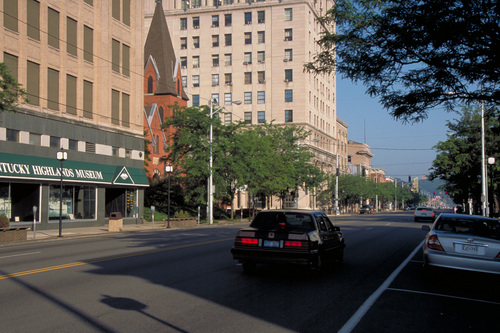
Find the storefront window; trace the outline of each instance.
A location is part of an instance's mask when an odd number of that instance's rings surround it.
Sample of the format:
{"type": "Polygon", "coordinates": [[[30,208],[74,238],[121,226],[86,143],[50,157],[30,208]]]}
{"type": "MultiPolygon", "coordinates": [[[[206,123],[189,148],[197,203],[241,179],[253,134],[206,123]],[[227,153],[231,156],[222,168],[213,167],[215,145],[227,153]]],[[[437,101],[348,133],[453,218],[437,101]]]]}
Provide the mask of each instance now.
{"type": "Polygon", "coordinates": [[[11,202],[9,192],[9,184],[1,183],[0,184],[0,214],[4,214],[5,215],[9,218],[11,217],[11,202]]]}
{"type": "Polygon", "coordinates": [[[0,214],[4,214],[9,218],[11,222],[24,222],[33,221],[33,206],[39,207],[40,185],[36,184],[14,183],[0,183],[0,214]]]}
{"type": "MultiPolygon", "coordinates": [[[[71,220],[80,219],[95,219],[96,209],[96,191],[95,187],[79,186],[63,186],[62,197],[62,218],[71,220]]],[[[49,220],[55,220],[59,219],[60,199],[60,186],[50,186],[49,207],[48,211],[49,215],[49,220]]]]}
{"type": "Polygon", "coordinates": [[[117,212],[121,213],[123,217],[137,217],[138,212],[137,199],[137,190],[133,189],[115,188],[106,188],[106,209],[105,216],[109,217],[111,213],[117,212]]]}

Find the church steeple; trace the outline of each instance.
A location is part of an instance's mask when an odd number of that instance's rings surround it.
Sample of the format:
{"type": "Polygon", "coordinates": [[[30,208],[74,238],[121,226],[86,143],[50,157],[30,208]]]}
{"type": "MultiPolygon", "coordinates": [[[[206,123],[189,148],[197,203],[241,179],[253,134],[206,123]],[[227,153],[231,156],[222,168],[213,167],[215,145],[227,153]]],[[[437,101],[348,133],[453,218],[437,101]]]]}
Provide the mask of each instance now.
{"type": "MultiPolygon", "coordinates": [[[[156,0],[156,4],[155,9],[144,48],[144,59],[146,63],[152,59],[156,65],[158,71],[157,84],[155,94],[166,94],[179,95],[176,79],[177,73],[180,69],[174,50],[162,5],[162,0],[156,0]]],[[[181,97],[186,100],[189,99],[181,88],[181,97]]]]}

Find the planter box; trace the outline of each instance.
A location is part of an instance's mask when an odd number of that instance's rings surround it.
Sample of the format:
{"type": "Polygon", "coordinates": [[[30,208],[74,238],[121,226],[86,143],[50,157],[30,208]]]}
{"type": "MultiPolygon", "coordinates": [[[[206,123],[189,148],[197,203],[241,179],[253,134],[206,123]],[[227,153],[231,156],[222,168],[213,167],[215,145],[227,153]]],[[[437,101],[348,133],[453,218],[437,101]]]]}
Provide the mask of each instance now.
{"type": "MultiPolygon", "coordinates": [[[[197,226],[197,219],[189,218],[171,218],[170,221],[170,227],[173,228],[188,228],[197,226]]],[[[164,218],[164,227],[168,227],[168,220],[164,218]]]]}
{"type": "Polygon", "coordinates": [[[26,241],[27,239],[27,233],[30,228],[28,227],[10,227],[8,228],[0,228],[0,242],[9,242],[26,241]]]}

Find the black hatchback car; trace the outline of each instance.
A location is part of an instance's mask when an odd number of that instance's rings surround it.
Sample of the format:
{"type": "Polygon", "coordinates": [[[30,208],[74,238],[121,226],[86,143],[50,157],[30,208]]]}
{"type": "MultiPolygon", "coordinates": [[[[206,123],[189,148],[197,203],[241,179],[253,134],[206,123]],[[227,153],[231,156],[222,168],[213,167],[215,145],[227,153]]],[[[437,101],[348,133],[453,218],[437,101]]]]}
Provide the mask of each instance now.
{"type": "Polygon", "coordinates": [[[343,235],[339,227],[333,225],[327,215],[320,211],[298,210],[269,210],[260,212],[254,219],[248,228],[238,231],[231,251],[233,258],[241,262],[244,272],[253,272],[258,264],[280,264],[284,263],[303,264],[315,269],[327,269],[342,264],[345,243],[343,235]]]}

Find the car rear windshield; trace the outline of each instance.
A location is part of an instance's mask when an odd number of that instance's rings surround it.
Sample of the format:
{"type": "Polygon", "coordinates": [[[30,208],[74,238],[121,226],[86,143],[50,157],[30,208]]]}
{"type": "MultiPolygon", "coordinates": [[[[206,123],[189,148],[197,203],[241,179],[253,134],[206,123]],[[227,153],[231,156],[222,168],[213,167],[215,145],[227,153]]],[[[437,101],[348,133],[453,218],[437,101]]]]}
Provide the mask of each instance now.
{"type": "Polygon", "coordinates": [[[255,218],[252,222],[250,226],[256,228],[263,228],[272,229],[276,228],[287,229],[295,229],[307,231],[311,231],[316,229],[312,219],[311,215],[301,213],[287,212],[260,212],[255,218]]]}
{"type": "Polygon", "coordinates": [[[465,234],[469,235],[482,237],[496,239],[500,239],[500,221],[492,219],[482,219],[462,217],[453,218],[445,217],[438,220],[435,227],[436,230],[453,232],[459,234],[465,234]]]}
{"type": "Polygon", "coordinates": [[[416,209],[418,210],[416,211],[432,211],[433,209],[429,207],[421,207],[416,209]]]}

